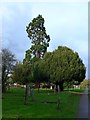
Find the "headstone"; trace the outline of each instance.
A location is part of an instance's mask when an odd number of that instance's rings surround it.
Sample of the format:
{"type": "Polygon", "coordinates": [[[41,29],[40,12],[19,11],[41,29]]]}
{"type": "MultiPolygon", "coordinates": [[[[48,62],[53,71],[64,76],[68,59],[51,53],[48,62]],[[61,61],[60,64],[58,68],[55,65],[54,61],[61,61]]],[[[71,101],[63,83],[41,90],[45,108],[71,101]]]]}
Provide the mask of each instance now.
{"type": "Polygon", "coordinates": [[[27,95],[30,96],[30,85],[28,85],[27,91],[27,95]]]}
{"type": "Polygon", "coordinates": [[[30,92],[30,96],[33,96],[33,89],[31,87],[30,92]]]}
{"type": "Polygon", "coordinates": [[[50,86],[51,91],[52,90],[52,86],[50,86]]]}
{"type": "Polygon", "coordinates": [[[54,94],[56,91],[56,84],[54,87],[54,94]]]}
{"type": "Polygon", "coordinates": [[[58,92],[60,92],[60,88],[58,84],[57,88],[58,86],[58,92]]]}

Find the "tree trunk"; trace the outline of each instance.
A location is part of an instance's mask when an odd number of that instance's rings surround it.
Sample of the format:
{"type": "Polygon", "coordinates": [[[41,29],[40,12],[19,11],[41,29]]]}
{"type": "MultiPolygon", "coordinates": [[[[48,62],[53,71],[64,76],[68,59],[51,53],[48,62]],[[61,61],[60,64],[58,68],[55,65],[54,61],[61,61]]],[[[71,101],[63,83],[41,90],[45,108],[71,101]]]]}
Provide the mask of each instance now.
{"type": "Polygon", "coordinates": [[[58,92],[58,84],[56,84],[56,92],[58,92]]]}
{"type": "Polygon", "coordinates": [[[54,94],[56,91],[56,84],[54,87],[54,94]]]}
{"type": "Polygon", "coordinates": [[[63,91],[63,82],[61,82],[59,83],[60,89],[60,91],[63,91]]]}
{"type": "Polygon", "coordinates": [[[57,89],[58,87],[58,92],[60,92],[60,86],[58,84],[57,89]]]}
{"type": "Polygon", "coordinates": [[[2,93],[5,93],[6,91],[6,87],[5,83],[2,83],[2,93]]]}
{"type": "Polygon", "coordinates": [[[40,90],[40,82],[38,82],[38,94],[40,90]]]}
{"type": "Polygon", "coordinates": [[[28,84],[26,83],[25,95],[24,103],[26,106],[27,102],[28,92],[28,84]]]}
{"type": "Polygon", "coordinates": [[[40,52],[38,50],[36,53],[36,57],[39,58],[40,58],[40,52]]]}
{"type": "Polygon", "coordinates": [[[56,83],[54,87],[54,93],[60,92],[58,90],[58,84],[56,83]]]}

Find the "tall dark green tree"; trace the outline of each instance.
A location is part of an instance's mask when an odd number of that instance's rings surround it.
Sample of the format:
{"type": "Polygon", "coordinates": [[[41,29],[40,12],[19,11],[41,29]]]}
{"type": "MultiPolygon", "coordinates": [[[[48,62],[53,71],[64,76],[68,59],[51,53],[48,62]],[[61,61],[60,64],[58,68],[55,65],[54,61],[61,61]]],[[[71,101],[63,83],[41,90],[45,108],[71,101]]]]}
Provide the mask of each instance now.
{"type": "Polygon", "coordinates": [[[41,16],[43,15],[38,15],[37,17],[32,20],[33,21],[29,23],[27,27],[26,25],[26,29],[28,36],[31,40],[32,45],[30,49],[31,56],[32,55],[36,57],[41,58],[42,58],[47,50],[47,47],[49,47],[50,36],[48,34],[47,36],[46,30],[44,26],[44,22],[45,22],[43,17],[41,16]]]}
{"type": "MultiPolygon", "coordinates": [[[[31,48],[26,51],[25,59],[23,61],[24,64],[30,64],[30,65],[32,69],[31,68],[32,77],[36,79],[36,83],[37,81],[39,85],[40,83],[40,71],[37,72],[39,74],[36,74],[36,69],[37,71],[38,66],[36,64],[34,68],[34,66],[35,62],[42,58],[43,58],[44,55],[47,50],[47,47],[49,47],[50,36],[48,34],[47,36],[46,30],[44,26],[44,22],[45,22],[43,17],[41,16],[43,15],[39,15],[31,21],[26,27],[26,31],[28,35],[29,39],[30,37],[31,43],[32,43],[31,48]]],[[[40,70],[39,68],[38,70],[40,70]]]]}
{"type": "MultiPolygon", "coordinates": [[[[48,72],[50,76],[50,81],[55,83],[55,84],[60,86],[60,90],[62,91],[63,90],[63,86],[64,82],[67,82],[69,85],[73,80],[74,82],[77,81],[78,83],[78,84],[83,81],[83,80],[85,77],[86,69],[84,64],[83,63],[83,62],[79,56],[77,52],[75,52],[69,48],[67,47],[65,47],[59,46],[58,49],[57,49],[51,53],[46,53],[44,57],[45,67],[43,68],[47,69],[48,72]]],[[[47,75],[47,72],[46,73],[47,75]]]]}

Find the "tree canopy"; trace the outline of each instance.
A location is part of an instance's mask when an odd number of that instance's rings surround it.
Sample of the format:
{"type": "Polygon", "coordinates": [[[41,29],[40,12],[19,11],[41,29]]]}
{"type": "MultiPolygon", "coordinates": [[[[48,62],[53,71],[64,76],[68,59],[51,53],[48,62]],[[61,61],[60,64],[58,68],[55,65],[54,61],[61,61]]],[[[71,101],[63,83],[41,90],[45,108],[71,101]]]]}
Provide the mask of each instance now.
{"type": "Polygon", "coordinates": [[[46,30],[44,26],[44,17],[43,19],[42,15],[38,15],[37,17],[32,20],[33,21],[29,23],[27,27],[26,25],[26,31],[28,35],[28,36],[31,40],[32,45],[29,51],[31,54],[31,55],[35,56],[39,58],[43,57],[44,53],[47,51],[47,47],[49,47],[50,36],[48,34],[47,36],[46,30]]]}
{"type": "Polygon", "coordinates": [[[52,82],[56,84],[59,84],[61,90],[63,90],[63,85],[66,81],[69,85],[69,83],[81,84],[79,83],[83,81],[84,77],[85,79],[86,68],[83,62],[79,56],[77,52],[75,52],[71,49],[65,46],[58,46],[58,49],[57,49],[52,52],[47,52],[47,47],[49,47],[50,37],[46,32],[46,30],[44,26],[44,22],[45,22],[43,17],[41,16],[43,15],[39,15],[31,21],[26,27],[26,31],[31,42],[32,43],[30,49],[27,50],[25,55],[25,59],[23,60],[23,64],[22,73],[26,82],[26,83],[30,83],[31,81],[35,82],[36,81],[40,83],[42,81],[47,81],[52,82]]]}
{"type": "MultiPolygon", "coordinates": [[[[45,22],[43,17],[41,16],[43,15],[39,15],[31,21],[28,25],[27,27],[26,25],[26,31],[28,35],[28,36],[30,39],[32,44],[30,48],[30,49],[27,50],[25,55],[25,59],[23,60],[23,64],[27,66],[30,66],[31,68],[31,77],[33,80],[33,82],[38,82],[38,84],[40,83],[41,79],[41,74],[43,77],[41,69],[39,69],[38,64],[39,66],[38,61],[40,61],[40,59],[42,59],[44,55],[47,50],[47,47],[49,47],[50,36],[48,34],[47,36],[46,30],[44,26],[44,22],[45,22]]],[[[27,82],[30,83],[30,81],[27,82]]]]}
{"type": "Polygon", "coordinates": [[[45,65],[43,69],[45,71],[46,69],[46,75],[47,73],[50,78],[50,81],[60,85],[61,90],[63,90],[63,84],[65,81],[69,83],[70,82],[75,81],[73,82],[77,81],[78,83],[78,84],[83,81],[84,77],[85,79],[85,74],[86,70],[85,65],[84,66],[83,62],[79,56],[77,52],[75,52],[69,48],[64,46],[63,48],[63,46],[59,46],[58,49],[57,49],[52,52],[46,53],[44,57],[43,64],[45,65]]]}

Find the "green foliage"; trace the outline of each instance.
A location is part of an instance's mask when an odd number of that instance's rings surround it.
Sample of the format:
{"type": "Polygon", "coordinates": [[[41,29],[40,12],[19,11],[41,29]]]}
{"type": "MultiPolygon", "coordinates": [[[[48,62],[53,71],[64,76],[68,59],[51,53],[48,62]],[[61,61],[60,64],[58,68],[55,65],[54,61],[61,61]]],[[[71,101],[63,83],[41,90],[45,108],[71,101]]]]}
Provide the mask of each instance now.
{"type": "Polygon", "coordinates": [[[49,81],[48,77],[49,78],[47,73],[46,75],[46,71],[44,63],[42,59],[40,59],[34,63],[34,78],[35,82],[40,82],[38,83],[43,82],[48,82],[49,81]]]}
{"type": "Polygon", "coordinates": [[[69,87],[73,85],[74,84],[80,84],[80,82],[82,82],[85,77],[86,68],[85,67],[83,63],[83,62],[79,56],[77,52],[75,52],[69,48],[67,47],[59,46],[58,49],[54,50],[53,52],[49,52],[45,53],[44,58],[42,59],[40,59],[36,57],[31,58],[27,56],[30,56],[30,52],[29,50],[27,51],[26,60],[30,62],[26,62],[26,63],[31,64],[31,68],[34,68],[30,71],[33,71],[33,77],[34,81],[33,82],[37,81],[40,82],[51,82],[57,84],[61,85],[60,86],[60,89],[63,90],[63,85],[64,83],[69,87]]]}
{"type": "Polygon", "coordinates": [[[89,85],[89,81],[85,79],[86,80],[83,80],[80,84],[80,88],[85,89],[87,89],[89,85]]]}
{"type": "Polygon", "coordinates": [[[85,75],[86,69],[82,61],[79,57],[78,53],[75,52],[70,49],[71,48],[59,46],[58,49],[57,49],[51,53],[50,52],[45,54],[43,62],[44,61],[43,65],[44,64],[45,65],[44,68],[46,70],[46,74],[48,73],[50,77],[50,81],[53,82],[57,82],[61,84],[61,83],[63,84],[65,82],[70,83],[68,84],[73,83],[76,81],[78,82],[78,85],[85,77],[85,75]]]}
{"type": "Polygon", "coordinates": [[[44,26],[44,18],[40,15],[37,16],[37,17],[32,20],[33,21],[29,23],[27,27],[26,25],[26,31],[28,35],[28,36],[32,41],[32,45],[30,49],[30,53],[35,56],[39,58],[43,57],[44,54],[47,50],[47,48],[49,45],[50,38],[48,34],[47,36],[46,30],[44,26]]]}
{"type": "Polygon", "coordinates": [[[23,65],[24,63],[27,64],[25,63],[29,64],[31,59],[31,52],[29,48],[26,52],[25,57],[25,59],[23,59],[23,65]]]}
{"type": "Polygon", "coordinates": [[[28,64],[24,64],[17,62],[15,68],[14,67],[13,77],[13,81],[19,83],[20,84],[24,84],[32,82],[33,79],[31,73],[31,66],[28,64]]]}
{"type": "Polygon", "coordinates": [[[21,83],[22,77],[22,64],[18,62],[17,61],[13,72],[12,79],[13,77],[13,82],[21,83]]]}
{"type": "MultiPolygon", "coordinates": [[[[27,75],[29,79],[30,78],[32,82],[33,79],[33,82],[40,82],[43,78],[43,76],[45,76],[42,71],[41,65],[37,63],[41,62],[41,60],[39,59],[43,58],[44,55],[47,50],[47,48],[49,45],[50,38],[48,34],[47,36],[46,30],[44,26],[44,19],[41,15],[37,15],[39,16],[35,18],[32,20],[33,21],[29,23],[27,27],[26,25],[26,29],[28,36],[32,41],[31,44],[32,42],[31,48],[26,51],[25,58],[23,61],[24,66],[28,68],[25,68],[25,71],[27,71],[27,75]],[[31,71],[31,75],[30,73],[29,71],[31,71]]],[[[29,80],[28,82],[30,82],[29,80]]]]}

